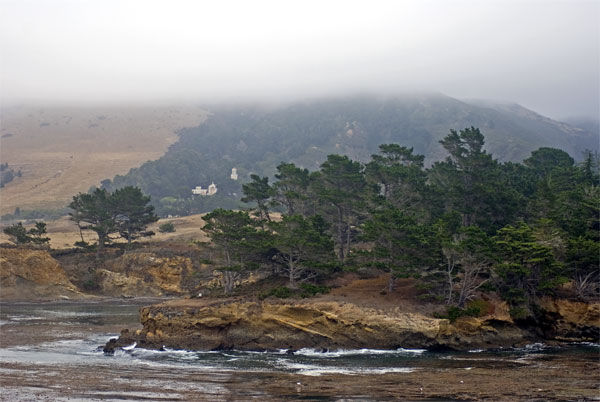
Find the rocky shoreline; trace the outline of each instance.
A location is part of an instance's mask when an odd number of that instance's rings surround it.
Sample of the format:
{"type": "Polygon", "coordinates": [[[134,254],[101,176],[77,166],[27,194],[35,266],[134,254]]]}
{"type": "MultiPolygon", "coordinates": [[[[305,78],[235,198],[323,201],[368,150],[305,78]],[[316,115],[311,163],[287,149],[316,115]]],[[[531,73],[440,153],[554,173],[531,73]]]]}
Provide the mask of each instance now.
{"type": "MultiPolygon", "coordinates": [[[[415,298],[413,282],[400,280],[394,293],[381,292],[389,280],[383,275],[363,280],[350,275],[333,284],[329,294],[306,299],[258,299],[256,289],[247,291],[243,296],[227,298],[213,297],[173,299],[140,309],[141,330],[123,330],[120,337],[107,343],[105,349],[109,354],[116,348],[136,343],[137,347],[153,349],[169,348],[195,350],[294,350],[305,348],[324,350],[375,348],[380,349],[412,348],[466,350],[517,346],[533,342],[598,342],[600,331],[600,303],[587,303],[565,299],[546,298],[539,301],[539,310],[534,321],[516,322],[511,318],[508,305],[497,298],[485,296],[490,308],[480,317],[461,317],[454,321],[432,317],[439,305],[429,305],[415,298]]],[[[193,267],[191,258],[160,252],[139,251],[104,261],[94,269],[99,288],[95,295],[73,284],[83,280],[72,272],[87,272],[84,266],[95,263],[93,259],[78,255],[64,257],[60,263],[44,250],[2,248],[0,255],[0,299],[4,301],[97,300],[106,297],[128,298],[178,296],[197,294],[198,286],[205,286],[215,280],[210,267],[193,267]],[[190,279],[193,272],[202,273],[202,281],[197,276],[190,279]]]]}
{"type": "Polygon", "coordinates": [[[543,301],[546,321],[535,327],[519,325],[510,318],[506,305],[498,305],[494,314],[482,317],[461,317],[454,322],[391,309],[379,310],[348,303],[318,301],[302,302],[256,301],[233,298],[219,300],[187,299],[173,300],[140,309],[140,321],[143,328],[135,331],[123,330],[119,338],[110,340],[104,347],[105,353],[112,353],[117,348],[134,344],[138,347],[152,349],[166,348],[193,350],[233,350],[265,351],[286,349],[292,352],[302,348],[323,350],[358,349],[364,348],[381,349],[413,348],[458,350],[487,349],[516,346],[539,341],[580,341],[597,342],[600,325],[600,305],[550,299],[543,301]]]}

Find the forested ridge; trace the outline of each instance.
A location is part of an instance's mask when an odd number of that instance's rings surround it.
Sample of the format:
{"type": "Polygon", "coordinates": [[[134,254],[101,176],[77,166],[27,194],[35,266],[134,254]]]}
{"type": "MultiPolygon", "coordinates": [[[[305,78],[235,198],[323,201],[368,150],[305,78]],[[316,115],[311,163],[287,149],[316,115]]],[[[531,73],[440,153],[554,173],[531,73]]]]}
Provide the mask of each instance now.
{"type": "Polygon", "coordinates": [[[467,103],[440,95],[421,95],[391,98],[381,98],[366,96],[326,99],[297,103],[272,109],[255,106],[217,107],[202,126],[184,129],[179,132],[179,139],[161,159],[148,162],[124,175],[103,182],[101,187],[111,190],[128,186],[137,186],[151,197],[159,215],[183,215],[209,211],[219,207],[233,208],[240,206],[241,184],[247,182],[252,174],[273,178],[278,164],[284,161],[315,171],[324,162],[329,154],[341,154],[365,164],[381,144],[394,143],[413,148],[415,152],[425,156],[424,165],[428,166],[445,158],[445,150],[439,142],[447,133],[449,128],[478,127],[486,133],[486,149],[501,161],[520,162],[534,150],[542,146],[562,149],[579,161],[585,149],[597,150],[597,134],[545,118],[517,105],[499,105],[484,103],[467,103]],[[192,197],[191,189],[200,185],[206,188],[213,180],[219,191],[212,197],[192,197]],[[231,168],[237,168],[239,181],[230,178],[231,168]]]}
{"type": "Polygon", "coordinates": [[[448,156],[426,169],[423,156],[402,145],[386,144],[364,164],[341,155],[330,154],[318,170],[310,171],[290,163],[278,164],[275,182],[255,174],[243,187],[244,200],[254,206],[251,211],[215,210],[204,217],[207,223],[204,229],[220,254],[226,292],[231,291],[239,277],[250,270],[263,269],[285,277],[291,290],[308,283],[310,289],[338,271],[376,269],[391,272],[390,290],[397,278],[415,278],[422,297],[446,303],[460,313],[468,310],[468,303],[482,292],[495,291],[510,304],[512,317],[524,319],[533,315],[540,297],[556,294],[568,282],[573,295],[585,300],[599,297],[600,192],[597,154],[588,151],[584,161],[577,163],[563,150],[545,147],[537,149],[522,163],[500,162],[484,149],[484,136],[477,127],[452,131],[440,141],[448,156]],[[274,209],[281,211],[281,219],[271,216],[274,209]]]}

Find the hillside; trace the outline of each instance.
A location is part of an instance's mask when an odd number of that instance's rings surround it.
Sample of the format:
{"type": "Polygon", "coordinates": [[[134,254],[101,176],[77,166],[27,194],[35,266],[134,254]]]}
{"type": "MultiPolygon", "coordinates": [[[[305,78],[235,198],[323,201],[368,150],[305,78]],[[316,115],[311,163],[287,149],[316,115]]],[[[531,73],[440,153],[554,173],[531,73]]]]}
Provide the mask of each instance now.
{"type": "Polygon", "coordinates": [[[234,207],[240,195],[241,183],[248,181],[250,174],[255,173],[272,177],[280,161],[289,161],[314,171],[331,153],[344,154],[363,162],[367,161],[381,143],[396,143],[414,148],[415,152],[426,156],[426,164],[445,158],[445,153],[439,142],[451,130],[474,126],[480,128],[486,139],[486,149],[501,161],[521,161],[537,148],[544,146],[563,149],[578,160],[583,149],[598,149],[597,135],[589,131],[551,120],[518,105],[476,101],[465,102],[442,95],[421,95],[389,98],[363,96],[302,102],[274,109],[255,107],[225,107],[213,109],[213,115],[201,126],[181,130],[179,139],[162,158],[131,170],[127,175],[115,177],[109,188],[117,188],[127,185],[135,185],[151,196],[160,214],[185,214],[207,211],[217,206],[234,207]],[[191,189],[199,185],[205,188],[214,181],[220,190],[214,197],[191,197],[191,189]],[[232,168],[237,168],[239,180],[235,181],[229,178],[232,168]]]}
{"type": "Polygon", "coordinates": [[[16,171],[21,170],[21,177],[16,177],[0,190],[0,214],[12,213],[18,206],[21,210],[64,208],[74,194],[87,191],[91,185],[99,185],[101,180],[121,174],[147,161],[156,159],[165,153],[170,145],[177,140],[176,129],[198,125],[206,118],[206,112],[196,107],[80,108],[44,108],[16,107],[2,109],[0,160],[16,171]]]}

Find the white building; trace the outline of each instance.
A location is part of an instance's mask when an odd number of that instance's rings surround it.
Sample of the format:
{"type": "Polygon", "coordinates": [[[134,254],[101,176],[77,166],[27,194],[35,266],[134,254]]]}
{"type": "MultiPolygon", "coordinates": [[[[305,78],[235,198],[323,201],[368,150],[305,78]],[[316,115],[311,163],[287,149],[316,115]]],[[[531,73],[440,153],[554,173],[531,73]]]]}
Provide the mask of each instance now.
{"type": "Polygon", "coordinates": [[[236,168],[232,168],[232,171],[230,176],[232,180],[238,180],[237,168],[236,170],[236,168]]]}
{"type": "Polygon", "coordinates": [[[211,185],[209,185],[207,189],[204,189],[200,186],[195,187],[197,188],[192,189],[192,193],[195,195],[206,196],[211,196],[217,193],[217,186],[212,181],[211,185]]]}

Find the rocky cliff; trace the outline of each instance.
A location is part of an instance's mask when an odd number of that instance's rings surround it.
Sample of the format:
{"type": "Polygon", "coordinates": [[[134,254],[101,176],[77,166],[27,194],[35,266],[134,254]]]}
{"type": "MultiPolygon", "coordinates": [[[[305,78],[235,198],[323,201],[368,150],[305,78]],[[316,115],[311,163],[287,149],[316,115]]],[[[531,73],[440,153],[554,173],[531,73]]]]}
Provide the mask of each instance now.
{"type": "Polygon", "coordinates": [[[0,299],[17,301],[44,300],[61,298],[79,298],[84,297],[70,281],[64,270],[54,258],[46,250],[0,248],[0,299]]]}
{"type": "Polygon", "coordinates": [[[600,303],[586,303],[561,299],[543,298],[540,304],[541,314],[541,328],[545,338],[563,341],[581,341],[598,342],[600,339],[600,303]]]}
{"type": "Polygon", "coordinates": [[[152,253],[128,254],[106,262],[101,268],[96,271],[100,288],[103,295],[112,296],[150,296],[183,295],[188,293],[183,287],[182,282],[188,273],[192,272],[192,261],[189,257],[176,256],[165,258],[160,257],[152,253]]]}

